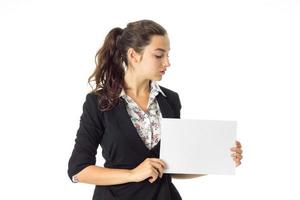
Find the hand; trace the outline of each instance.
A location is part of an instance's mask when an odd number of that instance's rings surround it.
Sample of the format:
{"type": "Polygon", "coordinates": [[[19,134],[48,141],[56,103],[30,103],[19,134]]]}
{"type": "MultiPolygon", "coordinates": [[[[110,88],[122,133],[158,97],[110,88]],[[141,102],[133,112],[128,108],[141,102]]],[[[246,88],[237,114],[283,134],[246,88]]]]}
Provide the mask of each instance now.
{"type": "Polygon", "coordinates": [[[236,147],[234,147],[230,149],[230,150],[235,153],[232,153],[231,155],[236,164],[236,166],[237,168],[240,164],[241,166],[241,161],[243,157],[242,154],[243,150],[242,152],[242,147],[240,142],[238,141],[236,141],[236,147]]]}
{"type": "Polygon", "coordinates": [[[132,181],[137,182],[143,181],[144,180],[150,177],[149,182],[152,183],[159,177],[162,178],[164,169],[165,169],[165,164],[161,159],[155,158],[147,158],[139,165],[135,168],[130,171],[130,176],[132,181]]]}

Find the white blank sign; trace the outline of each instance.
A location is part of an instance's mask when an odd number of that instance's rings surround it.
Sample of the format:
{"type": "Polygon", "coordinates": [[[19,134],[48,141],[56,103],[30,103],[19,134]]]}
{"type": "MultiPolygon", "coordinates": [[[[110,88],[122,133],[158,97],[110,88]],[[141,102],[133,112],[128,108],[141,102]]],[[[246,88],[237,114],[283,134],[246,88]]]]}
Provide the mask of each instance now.
{"type": "Polygon", "coordinates": [[[232,152],[229,149],[235,146],[236,134],[236,121],[204,120],[173,119],[167,118],[163,118],[161,122],[161,137],[160,158],[165,161],[167,165],[165,173],[192,174],[235,174],[235,164],[231,156],[232,152]]]}

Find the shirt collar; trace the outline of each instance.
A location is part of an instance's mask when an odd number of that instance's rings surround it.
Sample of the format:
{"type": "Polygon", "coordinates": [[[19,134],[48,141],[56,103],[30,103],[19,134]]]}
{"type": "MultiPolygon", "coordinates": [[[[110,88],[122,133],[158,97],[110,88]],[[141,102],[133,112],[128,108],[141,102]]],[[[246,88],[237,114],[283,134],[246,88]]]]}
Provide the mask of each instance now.
{"type": "MultiPolygon", "coordinates": [[[[166,97],[166,95],[161,89],[159,85],[156,81],[152,80],[151,79],[150,90],[150,94],[156,94],[156,95],[160,92],[162,95],[166,97]]],[[[122,97],[126,95],[126,94],[123,88],[122,89],[122,90],[119,96],[120,97],[122,97]]]]}

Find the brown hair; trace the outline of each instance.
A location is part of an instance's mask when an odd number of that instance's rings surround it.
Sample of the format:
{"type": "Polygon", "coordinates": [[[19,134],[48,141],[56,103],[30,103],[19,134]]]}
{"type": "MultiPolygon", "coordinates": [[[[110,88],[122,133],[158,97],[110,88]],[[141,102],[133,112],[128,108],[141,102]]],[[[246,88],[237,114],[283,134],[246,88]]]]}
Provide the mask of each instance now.
{"type": "Polygon", "coordinates": [[[96,68],[88,80],[89,85],[93,88],[91,92],[98,95],[98,107],[103,111],[109,110],[119,103],[119,96],[124,86],[124,79],[125,71],[123,63],[128,66],[127,52],[129,48],[133,48],[137,52],[141,54],[145,46],[146,46],[150,43],[152,36],[157,35],[161,35],[163,36],[167,34],[166,30],[159,24],[151,20],[141,20],[134,22],[128,23],[126,28],[123,29],[118,27],[111,30],[107,35],[102,46],[96,54],[95,58],[96,68]],[[97,84],[95,88],[90,85],[93,81],[97,84]]]}

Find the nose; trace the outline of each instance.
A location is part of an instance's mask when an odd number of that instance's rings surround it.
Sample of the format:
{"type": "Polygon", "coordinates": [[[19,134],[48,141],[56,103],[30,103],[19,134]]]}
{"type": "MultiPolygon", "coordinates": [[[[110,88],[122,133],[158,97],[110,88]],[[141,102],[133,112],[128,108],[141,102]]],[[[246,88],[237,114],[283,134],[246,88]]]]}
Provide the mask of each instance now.
{"type": "Polygon", "coordinates": [[[165,68],[166,67],[169,67],[170,65],[169,58],[167,56],[166,59],[165,59],[163,64],[165,68]]]}

